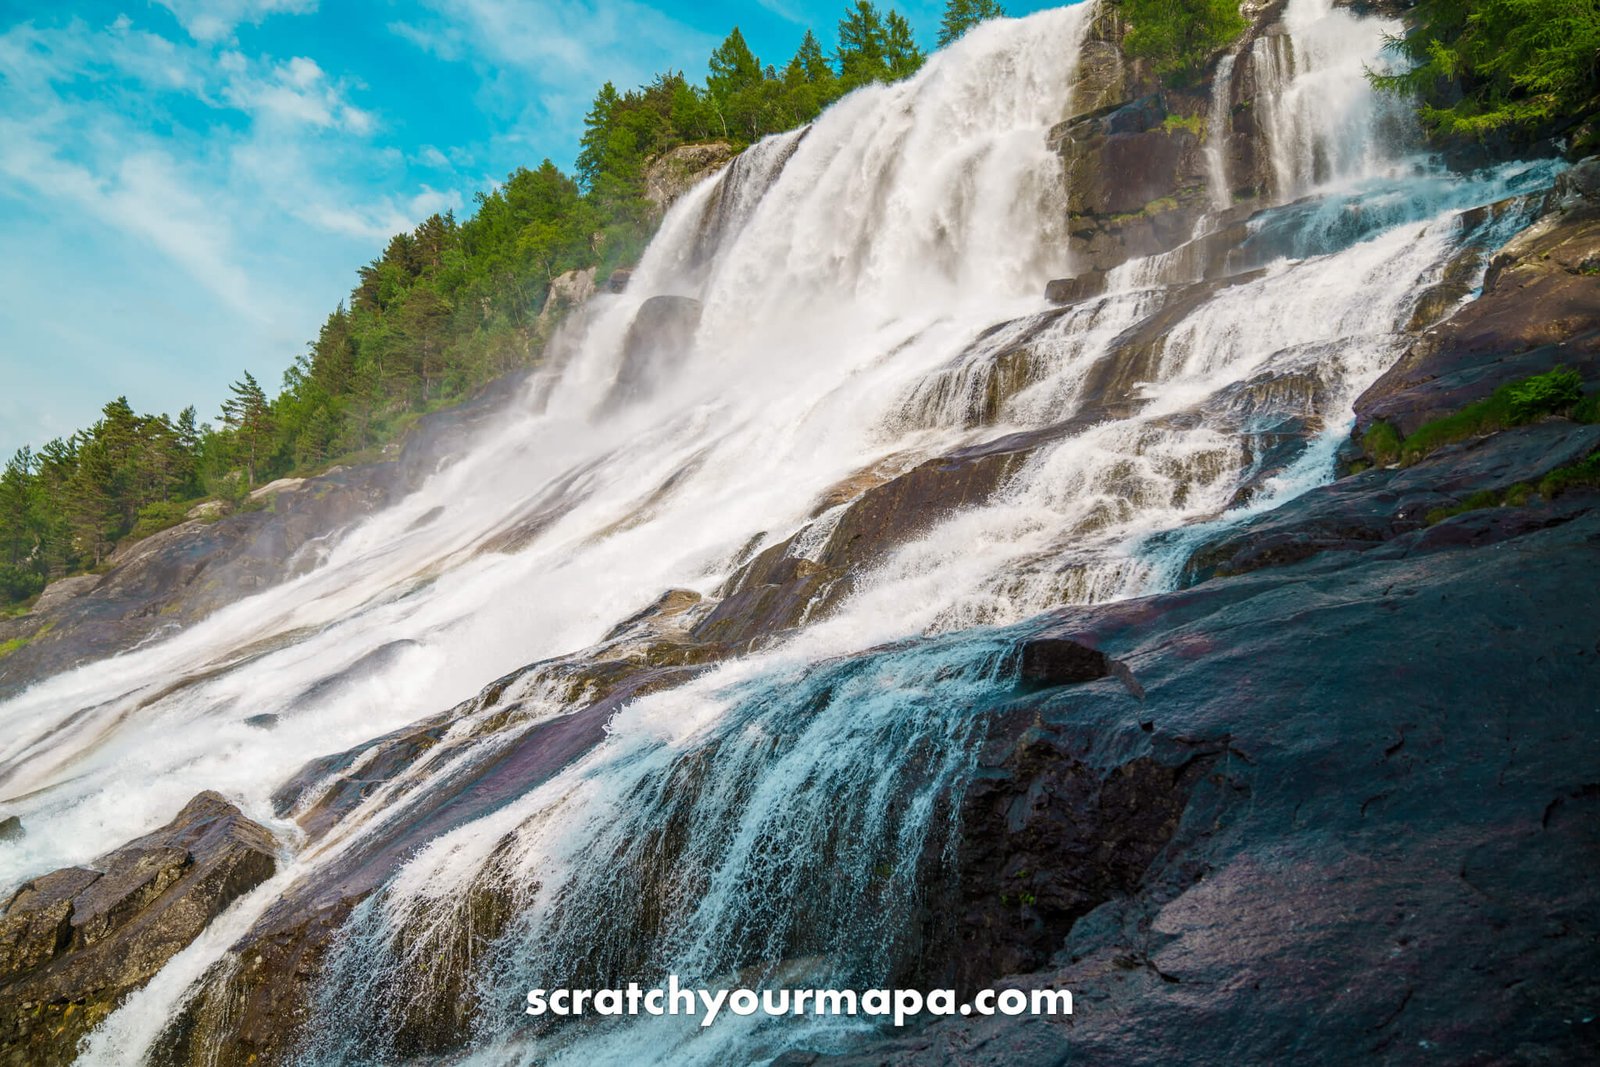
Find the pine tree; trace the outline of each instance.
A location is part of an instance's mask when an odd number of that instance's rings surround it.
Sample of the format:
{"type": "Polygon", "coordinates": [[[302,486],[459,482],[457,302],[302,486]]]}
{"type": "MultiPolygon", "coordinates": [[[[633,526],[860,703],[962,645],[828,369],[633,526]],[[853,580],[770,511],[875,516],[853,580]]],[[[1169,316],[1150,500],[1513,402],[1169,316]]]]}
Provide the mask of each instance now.
{"type": "Polygon", "coordinates": [[[814,33],[809,28],[805,34],[793,62],[797,64],[806,81],[816,84],[829,83],[834,80],[834,74],[814,33]]]}
{"type": "Polygon", "coordinates": [[[104,441],[97,440],[90,434],[80,434],[77,441],[75,469],[65,485],[64,508],[74,547],[78,553],[91,559],[94,566],[99,566],[109,554],[122,532],[122,520],[115,487],[116,473],[114,464],[104,441]]]}
{"type": "Polygon", "coordinates": [[[974,26],[986,20],[1004,17],[1006,13],[998,0],[948,0],[945,12],[941,22],[938,40],[939,47],[944,47],[958,39],[974,26]]]}
{"type": "Polygon", "coordinates": [[[839,38],[838,55],[841,82],[846,91],[874,81],[886,80],[889,72],[886,56],[888,45],[888,36],[881,13],[870,0],[858,0],[839,24],[839,38]]]}
{"type": "Polygon", "coordinates": [[[761,89],[764,78],[760,62],[749,48],[739,29],[735,28],[713,53],[708,63],[709,71],[706,81],[706,99],[714,114],[723,138],[737,136],[753,140],[760,136],[761,89]]]}
{"type": "Polygon", "coordinates": [[[707,89],[718,99],[727,100],[757,84],[762,78],[762,69],[758,59],[749,48],[739,28],[735,27],[729,35],[711,55],[708,65],[707,89]]]}
{"type": "Polygon", "coordinates": [[[908,77],[921,68],[925,58],[915,43],[912,30],[908,21],[897,11],[891,11],[887,17],[887,34],[885,60],[890,78],[896,80],[908,77]]]}
{"type": "Polygon", "coordinates": [[[34,459],[31,449],[24,447],[14,454],[0,475],[0,566],[20,567],[31,559],[36,545],[30,521],[34,509],[33,500],[35,490],[34,459]]]}
{"type": "Polygon", "coordinates": [[[611,123],[621,99],[613,83],[608,80],[598,92],[594,102],[584,121],[585,131],[580,140],[581,149],[577,161],[577,171],[580,182],[588,189],[593,189],[605,166],[611,123]]]}
{"type": "Polygon", "coordinates": [[[255,486],[258,472],[263,469],[268,458],[275,432],[271,409],[264,392],[250,373],[246,371],[242,380],[230,386],[231,397],[223,403],[222,420],[234,433],[245,468],[247,485],[255,486]]]}

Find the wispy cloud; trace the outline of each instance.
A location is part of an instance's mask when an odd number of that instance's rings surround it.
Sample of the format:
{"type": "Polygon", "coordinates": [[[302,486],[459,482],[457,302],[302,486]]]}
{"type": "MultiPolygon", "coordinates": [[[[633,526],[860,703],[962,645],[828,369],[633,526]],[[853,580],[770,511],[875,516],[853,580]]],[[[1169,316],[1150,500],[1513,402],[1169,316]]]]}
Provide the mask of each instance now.
{"type": "Polygon", "coordinates": [[[257,25],[272,14],[304,14],[316,10],[318,0],[157,0],[161,5],[171,11],[189,34],[197,41],[212,42],[231,38],[238,26],[245,24],[257,25]]]}
{"type": "Polygon", "coordinates": [[[795,24],[804,26],[809,24],[809,20],[803,15],[782,0],[757,0],[759,6],[785,20],[795,24]]]}
{"type": "MultiPolygon", "coordinates": [[[[24,22],[0,30],[0,224],[16,239],[24,228],[31,243],[70,230],[82,251],[76,273],[65,245],[17,250],[33,258],[49,252],[51,268],[84,282],[78,291],[31,283],[32,304],[0,306],[0,375],[14,388],[44,389],[43,379],[19,372],[25,343],[35,365],[56,346],[84,346],[72,358],[166,360],[148,377],[171,381],[178,362],[186,362],[192,377],[176,376],[178,388],[193,389],[195,363],[205,366],[200,402],[238,374],[245,359],[260,373],[285,365],[348,286],[352,268],[390,236],[436,211],[462,207],[448,169],[427,185],[408,177],[405,153],[388,143],[383,113],[361,102],[362,83],[332,72],[323,56],[274,56],[245,48],[223,30],[275,11],[307,9],[281,2],[173,5],[188,32],[164,36],[123,17],[96,25],[81,19],[24,22]],[[142,316],[138,358],[125,320],[142,316]],[[62,290],[61,307],[40,306],[37,293],[62,290]],[[120,306],[114,309],[89,294],[116,290],[120,306]],[[69,339],[49,322],[76,321],[79,328],[69,339]],[[108,261],[137,273],[113,278],[104,274],[108,261]],[[134,278],[165,287],[142,295],[134,278]],[[218,349],[230,326],[239,342],[218,349]],[[201,7],[222,21],[206,24],[201,7]]],[[[0,410],[0,451],[57,428],[44,417],[89,418],[106,396],[89,403],[36,404],[32,416],[0,410]]],[[[78,394],[131,388],[99,368],[78,394]]],[[[159,396],[149,403],[169,404],[180,398],[159,396]]]]}
{"type": "Polygon", "coordinates": [[[371,133],[376,124],[375,115],[349,103],[344,86],[330,80],[315,60],[305,57],[294,57],[261,73],[253,73],[247,60],[237,52],[224,55],[224,65],[237,68],[222,89],[229,104],[264,120],[343,130],[360,135],[371,133]]]}

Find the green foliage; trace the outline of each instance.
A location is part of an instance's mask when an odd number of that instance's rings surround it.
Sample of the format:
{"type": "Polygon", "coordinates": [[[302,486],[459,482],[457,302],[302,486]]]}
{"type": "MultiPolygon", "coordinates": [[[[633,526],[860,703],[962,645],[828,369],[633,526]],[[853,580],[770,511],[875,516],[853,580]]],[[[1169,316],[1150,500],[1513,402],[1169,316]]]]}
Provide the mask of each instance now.
{"type": "Polygon", "coordinates": [[[1151,60],[1157,74],[1180,84],[1194,80],[1214,53],[1236,40],[1249,25],[1241,14],[1237,0],[1120,0],[1120,8],[1131,26],[1123,44],[1130,55],[1151,60]]]}
{"type": "Polygon", "coordinates": [[[1006,13],[998,0],[947,0],[945,11],[941,21],[937,44],[942,48],[964,35],[972,27],[986,20],[1004,17],[1006,13]]]}
{"type": "Polygon", "coordinates": [[[242,380],[230,386],[231,397],[222,404],[222,422],[233,434],[239,457],[244,466],[248,483],[254,485],[258,467],[269,457],[274,441],[276,424],[265,393],[251,374],[247,370],[242,380]]]}
{"type": "Polygon", "coordinates": [[[1593,489],[1600,489],[1600,453],[1596,453],[1585,460],[1550,473],[1541,480],[1539,491],[1543,497],[1552,498],[1572,489],[1582,488],[1593,489]]]}
{"type": "Polygon", "coordinates": [[[1581,376],[1577,371],[1561,367],[1542,375],[1532,377],[1509,387],[1507,397],[1514,417],[1525,420],[1573,407],[1583,398],[1581,376]]]}
{"type": "Polygon", "coordinates": [[[44,589],[45,581],[43,576],[34,571],[12,565],[0,565],[0,602],[17,602],[27,600],[39,594],[44,589]]]}
{"type": "Polygon", "coordinates": [[[925,58],[915,45],[909,22],[897,12],[891,11],[886,17],[871,0],[856,0],[838,26],[838,49],[836,55],[839,68],[839,86],[843,93],[873,82],[890,82],[906,77],[920,69],[925,58]]]}
{"type": "Polygon", "coordinates": [[[1399,460],[1402,452],[1402,441],[1396,429],[1389,422],[1379,421],[1370,426],[1361,439],[1362,448],[1373,461],[1381,465],[1391,464],[1399,460]]]}
{"type": "Polygon", "coordinates": [[[1579,388],[1581,380],[1575,371],[1559,366],[1546,373],[1501,386],[1490,396],[1448,416],[1423,425],[1404,440],[1400,457],[1406,462],[1413,462],[1448,444],[1527,423],[1548,414],[1556,414],[1575,407],[1581,395],[1579,388]]]}
{"type": "Polygon", "coordinates": [[[1454,516],[1475,510],[1499,506],[1503,499],[1501,493],[1491,490],[1482,490],[1472,494],[1459,504],[1448,508],[1438,508],[1430,510],[1425,517],[1427,524],[1432,525],[1454,516]]]}
{"type": "Polygon", "coordinates": [[[392,238],[375,260],[357,270],[357,284],[286,373],[275,398],[248,372],[230,388],[217,425],[200,424],[192,407],[174,418],[135,414],[124,398],[108,404],[95,427],[13,457],[0,474],[0,606],[31,598],[49,579],[102,565],[117,544],[181,522],[194,501],[206,496],[247,511],[249,490],[276,477],[369,458],[426,412],[457,401],[493,379],[537,359],[550,322],[541,315],[553,279],[568,271],[592,269],[602,273],[638,259],[658,220],[644,193],[649,162],[681,144],[726,139],[736,149],[811,121],[849,88],[907,77],[924,62],[906,18],[861,0],[850,5],[839,27],[836,69],[810,30],[783,69],[762,65],[737,28],[713,51],[702,86],[671,70],[626,93],[608,81],[597,93],[586,118],[574,176],[549,161],[512,172],[496,189],[476,195],[476,213],[463,223],[446,211],[392,238]]]}
{"type": "Polygon", "coordinates": [[[182,523],[186,518],[192,504],[182,501],[163,500],[153,502],[140,509],[137,519],[128,535],[132,539],[140,539],[182,523]]]}
{"type": "Polygon", "coordinates": [[[1503,131],[1520,138],[1544,136],[1575,126],[1595,114],[1600,81],[1600,0],[1419,0],[1411,14],[1412,30],[1390,41],[1392,49],[1412,64],[1405,72],[1369,75],[1379,88],[1416,96],[1424,124],[1438,136],[1476,138],[1503,131]]]}
{"type": "Polygon", "coordinates": [[[1169,134],[1181,130],[1185,130],[1197,137],[1203,137],[1206,131],[1206,119],[1202,116],[1183,116],[1175,114],[1169,114],[1163,121],[1163,130],[1169,134]]]}

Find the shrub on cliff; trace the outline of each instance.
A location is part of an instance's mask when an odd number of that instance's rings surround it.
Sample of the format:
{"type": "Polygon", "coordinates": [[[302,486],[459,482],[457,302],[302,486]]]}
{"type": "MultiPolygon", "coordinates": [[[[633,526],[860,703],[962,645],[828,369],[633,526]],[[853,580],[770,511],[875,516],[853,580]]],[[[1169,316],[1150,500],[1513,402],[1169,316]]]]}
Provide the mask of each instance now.
{"type": "Polygon", "coordinates": [[[1600,91],[1600,0],[1419,0],[1411,14],[1411,31],[1390,41],[1392,49],[1413,65],[1402,73],[1370,75],[1379,88],[1416,95],[1421,119],[1436,136],[1479,139],[1501,133],[1523,140],[1562,134],[1588,124],[1584,141],[1596,145],[1594,123],[1600,91]]]}
{"type": "Polygon", "coordinates": [[[1581,375],[1576,371],[1562,367],[1544,374],[1532,377],[1509,386],[1507,397],[1513,416],[1519,419],[1530,419],[1546,413],[1564,410],[1583,400],[1581,375]]]}
{"type": "Polygon", "coordinates": [[[1552,472],[1540,482],[1539,492],[1549,499],[1569,490],[1582,488],[1593,489],[1600,488],[1600,452],[1581,462],[1552,472]]]}
{"type": "Polygon", "coordinates": [[[1489,396],[1447,416],[1422,425],[1395,449],[1393,429],[1386,423],[1377,423],[1364,435],[1362,443],[1369,456],[1379,462],[1390,462],[1396,453],[1403,462],[1411,463],[1448,444],[1525,424],[1551,414],[1569,414],[1581,422],[1592,408],[1581,392],[1582,380],[1577,371],[1564,367],[1557,367],[1548,372],[1502,385],[1489,396]]]}
{"type": "Polygon", "coordinates": [[[1120,9],[1131,26],[1123,44],[1129,55],[1150,60],[1159,76],[1180,84],[1192,81],[1215,52],[1234,41],[1248,26],[1236,0],[1120,0],[1120,9]]]}

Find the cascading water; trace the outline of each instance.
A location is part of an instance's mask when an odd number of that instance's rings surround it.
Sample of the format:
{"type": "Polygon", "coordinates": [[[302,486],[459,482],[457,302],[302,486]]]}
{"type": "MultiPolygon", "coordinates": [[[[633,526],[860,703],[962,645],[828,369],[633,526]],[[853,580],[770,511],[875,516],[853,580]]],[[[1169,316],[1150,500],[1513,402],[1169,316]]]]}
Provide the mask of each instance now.
{"type": "MultiPolygon", "coordinates": [[[[598,744],[547,780],[432,839],[351,915],[324,974],[302,1060],[315,1065],[400,1059],[404,1019],[447,1002],[473,1007],[457,1036],[482,1063],[621,1060],[670,1047],[683,1062],[757,1058],[848,1038],[840,1022],[779,1030],[733,1019],[706,1034],[641,1026],[532,1032],[515,1011],[523,989],[681,976],[710,984],[878,984],[910,972],[927,947],[912,932],[927,863],[937,865],[986,709],[1006,692],[1001,628],[1060,604],[1132,596],[1173,585],[1195,537],[1325,481],[1353,399],[1400,351],[1418,294],[1466,243],[1502,240],[1517,214],[1470,231],[1459,212],[1544,186],[1550,167],[1512,167],[1463,179],[1411,153],[1402,110],[1375,97],[1362,74],[1394,27],[1314,0],[1290,0],[1283,28],[1251,46],[1277,205],[1244,223],[1219,279],[1202,280],[1186,250],[1118,267],[1104,296],[1052,310],[1039,297],[1046,280],[1071,272],[1060,164],[1045,135],[1067,112],[1090,4],[980,26],[908,82],[854,93],[806,131],[766,140],[674,207],[624,295],[596,300],[517,409],[411,497],[340,538],[308,575],[244,600],[169,640],[44,682],[1,707],[0,788],[31,829],[24,843],[0,846],[0,886],[101,852],[160,823],[201,788],[222,789],[281,833],[289,865],[245,899],[91,1036],[84,1063],[137,1063],[208,969],[234,966],[227,947],[285,890],[399,821],[438,783],[470,775],[519,734],[582,707],[575,694],[539,679],[464,710],[439,746],[304,849],[294,823],[273,817],[270,794],[310,756],[343,750],[464,699],[488,678],[599,642],[610,626],[671,586],[713,595],[754,552],[787,542],[794,559],[819,559],[835,535],[842,505],[817,513],[817,502],[852,476],[1005,439],[1023,442],[997,491],[877,558],[845,599],[769,649],[625,706],[598,744]],[[629,335],[636,318],[659,312],[674,324],[672,345],[629,335]],[[1298,442],[1270,468],[1261,458],[1268,435],[1298,442]],[[1188,310],[1161,330],[1147,324],[1183,299],[1188,310]],[[487,727],[515,699],[520,719],[487,727]]],[[[1214,147],[1211,227],[1224,224],[1229,174],[1214,147]]]]}

